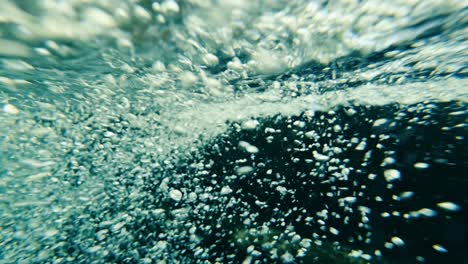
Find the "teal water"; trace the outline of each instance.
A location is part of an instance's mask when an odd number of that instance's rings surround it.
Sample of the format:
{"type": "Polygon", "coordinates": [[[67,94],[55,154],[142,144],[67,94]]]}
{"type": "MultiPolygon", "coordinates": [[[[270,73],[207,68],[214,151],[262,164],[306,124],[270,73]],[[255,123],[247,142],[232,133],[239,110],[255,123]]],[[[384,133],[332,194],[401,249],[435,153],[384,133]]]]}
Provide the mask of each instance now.
{"type": "MultiPolygon", "coordinates": [[[[351,105],[383,106],[396,103],[402,108],[424,102],[450,102],[459,106],[452,116],[466,116],[467,86],[467,5],[461,1],[270,1],[197,1],[135,1],[125,0],[61,1],[57,0],[25,1],[3,0],[0,7],[0,263],[178,263],[228,263],[228,259],[210,259],[207,255],[214,254],[193,229],[196,211],[204,202],[185,203],[197,182],[181,192],[183,201],[174,205],[167,201],[180,199],[167,185],[183,177],[193,178],[190,173],[171,169],[188,166],[184,162],[220,135],[234,122],[255,128],[257,123],[249,120],[264,120],[277,115],[293,116],[351,105]],[[163,187],[155,191],[147,186],[152,180],[163,187]],[[147,232],[139,232],[139,226],[147,228],[147,232]],[[144,221],[163,223],[153,226],[144,221]]],[[[293,253],[272,261],[269,249],[263,249],[261,257],[251,254],[247,244],[238,243],[239,251],[246,252],[245,263],[294,262],[305,261],[293,253]]],[[[384,261],[374,251],[357,254],[351,243],[343,251],[354,261],[384,261]]],[[[412,260],[431,263],[439,261],[409,254],[412,260]]],[[[446,248],[434,240],[436,254],[446,248]]],[[[467,166],[465,161],[454,166],[461,170],[467,166]]],[[[465,214],[465,199],[461,205],[460,216],[465,214]]],[[[427,203],[426,207],[434,211],[437,205],[427,203]]],[[[455,126],[466,127],[466,119],[455,126]]],[[[194,191],[198,197],[205,191],[194,191]]]]}

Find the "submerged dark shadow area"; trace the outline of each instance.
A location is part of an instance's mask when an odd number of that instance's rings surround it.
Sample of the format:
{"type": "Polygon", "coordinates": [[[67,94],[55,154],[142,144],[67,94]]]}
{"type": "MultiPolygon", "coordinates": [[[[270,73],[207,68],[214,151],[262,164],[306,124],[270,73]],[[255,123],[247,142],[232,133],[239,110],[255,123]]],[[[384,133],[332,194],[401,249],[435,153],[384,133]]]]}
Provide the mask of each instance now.
{"type": "MultiPolygon", "coordinates": [[[[251,244],[261,253],[254,257],[266,263],[274,259],[272,250],[276,248],[279,259],[286,251],[295,256],[303,238],[335,244],[336,248],[350,248],[367,252],[381,251],[385,260],[412,263],[423,258],[431,263],[460,262],[464,260],[467,215],[465,191],[468,183],[463,173],[466,168],[466,144],[463,139],[467,134],[465,105],[456,102],[446,103],[426,102],[409,106],[390,105],[382,106],[356,106],[340,107],[326,113],[320,112],[293,117],[278,116],[259,121],[259,125],[253,130],[246,130],[235,124],[230,129],[205,148],[200,159],[196,159],[186,164],[203,164],[202,168],[182,167],[175,171],[186,175],[173,187],[191,189],[191,183],[195,180],[197,189],[211,189],[208,200],[202,204],[207,204],[211,210],[201,210],[192,216],[201,230],[202,244],[209,248],[210,256],[238,262],[246,257],[246,247],[251,244]],[[436,204],[449,201],[463,207],[461,211],[447,211],[436,204]],[[437,244],[444,245],[448,252],[439,252],[432,247],[437,244]],[[235,237],[251,229],[257,230],[241,238],[235,237]],[[247,142],[256,148],[250,150],[238,142],[247,142]]],[[[315,244],[304,256],[303,261],[308,264],[314,258],[315,244]]],[[[323,259],[317,258],[315,263],[324,263],[323,259]]]]}
{"type": "MultiPolygon", "coordinates": [[[[467,135],[465,103],[453,101],[449,102],[423,102],[409,106],[395,104],[379,106],[346,105],[325,112],[305,113],[298,116],[274,116],[242,124],[232,123],[227,131],[194,151],[190,158],[182,158],[176,153],[170,158],[159,162],[160,166],[140,179],[128,177],[134,173],[138,174],[138,160],[132,172],[123,172],[119,185],[126,185],[129,190],[137,186],[139,196],[129,194],[126,202],[108,199],[106,215],[124,215],[124,224],[108,226],[100,220],[101,213],[88,209],[96,224],[90,232],[97,234],[94,243],[107,252],[102,258],[117,263],[136,263],[146,255],[158,256],[170,263],[215,263],[366,263],[464,263],[468,218],[466,192],[467,146],[464,139],[467,135]]],[[[85,259],[90,256],[74,239],[70,229],[67,254],[85,259]]],[[[110,187],[108,197],[115,195],[110,187]]],[[[155,260],[145,259],[149,263],[155,260]]]]}

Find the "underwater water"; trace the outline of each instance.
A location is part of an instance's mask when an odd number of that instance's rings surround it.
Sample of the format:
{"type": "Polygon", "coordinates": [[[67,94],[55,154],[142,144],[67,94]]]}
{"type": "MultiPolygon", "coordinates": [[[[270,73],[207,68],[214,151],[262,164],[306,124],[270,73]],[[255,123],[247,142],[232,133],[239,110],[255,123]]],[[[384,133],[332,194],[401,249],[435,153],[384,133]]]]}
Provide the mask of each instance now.
{"type": "Polygon", "coordinates": [[[1,0],[0,5],[0,263],[418,263],[468,263],[467,133],[468,103],[468,2],[456,0],[315,0],[67,0],[1,0]]]}

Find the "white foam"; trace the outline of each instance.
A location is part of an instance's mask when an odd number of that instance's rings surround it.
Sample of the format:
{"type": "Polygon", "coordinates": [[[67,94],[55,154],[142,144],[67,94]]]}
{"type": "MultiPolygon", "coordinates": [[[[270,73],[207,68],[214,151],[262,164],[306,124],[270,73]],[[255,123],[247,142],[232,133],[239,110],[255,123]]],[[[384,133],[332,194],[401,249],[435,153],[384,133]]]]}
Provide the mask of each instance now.
{"type": "Polygon", "coordinates": [[[183,196],[182,192],[176,189],[174,189],[169,192],[169,197],[175,201],[177,202],[181,201],[181,200],[183,196]]]}
{"type": "Polygon", "coordinates": [[[429,168],[429,164],[421,162],[418,162],[414,164],[414,168],[421,169],[425,169],[429,168]]]}
{"type": "Polygon", "coordinates": [[[380,126],[390,121],[388,119],[384,119],[384,118],[382,119],[378,119],[374,121],[373,126],[376,127],[380,126]]]}
{"type": "Polygon", "coordinates": [[[446,248],[439,244],[435,244],[431,247],[435,250],[442,253],[446,253],[449,251],[446,248]]]}
{"type": "Polygon", "coordinates": [[[384,176],[387,182],[395,181],[401,177],[401,173],[398,170],[394,169],[389,169],[384,171],[384,176]]]}
{"type": "Polygon", "coordinates": [[[457,211],[461,209],[462,208],[458,205],[452,202],[441,202],[437,204],[437,206],[443,209],[450,211],[457,211]]]}
{"type": "Polygon", "coordinates": [[[32,53],[32,49],[28,46],[20,42],[12,40],[4,39],[0,39],[0,55],[5,56],[25,57],[29,57],[32,53]]]}
{"type": "Polygon", "coordinates": [[[237,172],[237,174],[241,175],[248,174],[254,170],[254,168],[250,166],[242,166],[244,167],[240,167],[236,170],[237,172]]]}
{"type": "Polygon", "coordinates": [[[203,62],[208,66],[212,67],[217,65],[219,62],[218,57],[213,54],[209,53],[206,53],[203,58],[203,62]]]}
{"type": "Polygon", "coordinates": [[[404,241],[400,238],[396,236],[395,236],[391,238],[391,242],[397,246],[401,246],[400,247],[405,245],[404,241]]]}
{"type": "Polygon", "coordinates": [[[339,235],[339,231],[337,229],[333,227],[329,227],[329,230],[331,234],[335,235],[339,235]]]}
{"type": "Polygon", "coordinates": [[[317,151],[313,151],[313,153],[312,153],[314,158],[319,161],[327,161],[331,158],[330,157],[319,153],[317,151]]]}
{"type": "Polygon", "coordinates": [[[91,23],[101,26],[109,28],[115,27],[117,23],[116,22],[110,14],[99,8],[93,7],[89,7],[84,11],[83,16],[84,14],[84,19],[86,19],[91,23]]]}
{"type": "Polygon", "coordinates": [[[17,107],[11,104],[5,104],[3,107],[3,111],[8,114],[15,115],[19,114],[20,111],[19,110],[17,107]]]}
{"type": "Polygon", "coordinates": [[[223,186],[220,192],[221,195],[226,195],[232,192],[233,190],[228,186],[223,186]]]}

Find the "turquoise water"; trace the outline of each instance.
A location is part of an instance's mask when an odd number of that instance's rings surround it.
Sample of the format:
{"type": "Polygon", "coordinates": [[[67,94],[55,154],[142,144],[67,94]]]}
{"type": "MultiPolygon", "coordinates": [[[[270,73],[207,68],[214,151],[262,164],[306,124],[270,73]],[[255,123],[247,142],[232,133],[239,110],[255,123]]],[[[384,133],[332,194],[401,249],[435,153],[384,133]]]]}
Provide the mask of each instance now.
{"type": "MultiPolygon", "coordinates": [[[[466,261],[463,251],[466,242],[466,199],[456,195],[466,187],[460,173],[466,166],[463,144],[466,133],[467,69],[467,5],[461,1],[271,1],[201,1],[59,0],[23,1],[3,0],[0,7],[0,263],[19,263],[222,263],[308,263],[317,252],[316,263],[326,263],[335,250],[344,261],[395,263],[466,261]],[[297,118],[306,129],[330,128],[330,143],[341,133],[339,128],[352,124],[354,107],[358,108],[357,123],[388,122],[422,108],[411,122],[405,118],[397,132],[391,129],[376,130],[375,135],[405,138],[404,130],[415,127],[416,134],[429,136],[410,140],[406,146],[384,144],[385,154],[368,172],[381,179],[393,179],[397,172],[381,169],[387,166],[400,172],[409,167],[428,167],[434,175],[452,168],[454,177],[438,183],[448,187],[434,194],[435,200],[419,201],[431,196],[431,186],[424,192],[425,180],[418,180],[416,185],[396,186],[395,195],[415,193],[414,203],[400,209],[423,217],[431,228],[435,223],[458,228],[433,236],[428,233],[424,242],[389,229],[363,244],[332,236],[341,228],[319,223],[320,217],[297,239],[290,229],[301,229],[291,222],[262,234],[246,235],[251,230],[276,225],[271,221],[210,224],[216,232],[229,234],[215,238],[201,223],[212,221],[202,211],[212,211],[215,218],[239,218],[246,214],[259,214],[258,208],[240,206],[251,197],[234,187],[259,184],[255,182],[230,182],[232,176],[248,175],[259,166],[248,158],[263,156],[263,146],[252,143],[259,137],[269,138],[268,128],[287,138],[297,118]],[[421,144],[435,146],[412,165],[391,155],[407,149],[418,149],[421,144]],[[234,204],[241,209],[228,217],[223,214],[229,200],[234,204]],[[223,143],[248,152],[246,157],[223,148],[223,143]],[[428,133],[434,124],[442,124],[437,129],[450,136],[428,133]],[[216,144],[220,146],[215,155],[205,149],[216,144]],[[269,124],[278,115],[290,120],[269,124]],[[213,179],[215,183],[205,181],[214,174],[228,180],[213,179]],[[437,159],[450,168],[431,166],[437,159]],[[414,244],[427,243],[427,248],[416,250],[414,244]],[[315,115],[329,121],[316,124],[315,115]],[[231,131],[246,131],[240,137],[231,131]],[[419,128],[415,123],[429,120],[419,128]],[[224,170],[212,164],[223,164],[224,170]],[[384,160],[391,156],[397,161],[384,160]]],[[[328,162],[323,145],[339,147],[321,140],[326,134],[308,137],[317,141],[293,150],[298,153],[306,152],[314,162],[328,162]]],[[[281,169],[290,147],[284,146],[262,157],[281,169]]],[[[284,165],[283,180],[314,170],[300,162],[295,166],[284,165]]],[[[359,126],[351,125],[355,131],[343,136],[352,144],[373,138],[359,126]]],[[[359,165],[353,153],[341,158],[339,163],[317,164],[321,171],[331,171],[347,158],[359,165]]],[[[278,206],[285,215],[291,204],[275,196],[270,207],[278,206]]],[[[304,210],[301,220],[319,214],[325,208],[313,206],[304,210]]],[[[371,210],[390,214],[400,206],[375,207],[371,210]]],[[[372,233],[380,233],[376,223],[367,229],[372,233]]],[[[410,171],[402,176],[407,180],[418,173],[410,171]]],[[[371,193],[364,191],[362,197],[370,198],[371,193]]],[[[380,191],[394,194],[390,187],[380,191]]],[[[338,195],[330,204],[344,198],[338,195]]],[[[304,203],[312,197],[302,197],[304,203]]]]}

